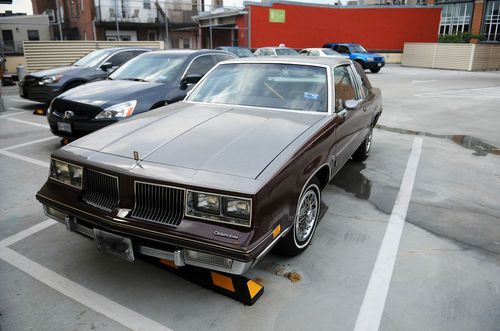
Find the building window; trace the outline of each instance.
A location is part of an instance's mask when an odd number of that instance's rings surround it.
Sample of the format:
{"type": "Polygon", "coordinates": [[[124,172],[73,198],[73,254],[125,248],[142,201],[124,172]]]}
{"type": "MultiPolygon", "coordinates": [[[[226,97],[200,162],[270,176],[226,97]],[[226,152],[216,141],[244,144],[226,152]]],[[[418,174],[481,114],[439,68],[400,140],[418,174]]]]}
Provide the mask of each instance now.
{"type": "Polygon", "coordinates": [[[56,22],[55,11],[54,9],[47,9],[43,11],[42,14],[47,15],[50,23],[54,23],[56,22]]]}
{"type": "Polygon", "coordinates": [[[440,4],[439,5],[442,9],[441,17],[440,30],[440,35],[446,35],[470,32],[470,27],[472,14],[473,2],[464,2],[462,3],[440,4]]]}
{"type": "Polygon", "coordinates": [[[144,0],[143,4],[143,8],[146,9],[151,9],[151,4],[150,0],[144,0]]]}
{"type": "Polygon", "coordinates": [[[39,31],[37,30],[27,30],[28,41],[29,40],[31,41],[36,40],[40,40],[39,35],[39,31]]]}
{"type": "Polygon", "coordinates": [[[483,26],[483,36],[485,37],[485,41],[493,41],[500,42],[500,1],[488,1],[486,8],[483,26]]]}
{"type": "Polygon", "coordinates": [[[72,0],[69,2],[70,10],[70,14],[73,18],[74,17],[78,18],[80,13],[79,2],[76,0],[72,0]]]}

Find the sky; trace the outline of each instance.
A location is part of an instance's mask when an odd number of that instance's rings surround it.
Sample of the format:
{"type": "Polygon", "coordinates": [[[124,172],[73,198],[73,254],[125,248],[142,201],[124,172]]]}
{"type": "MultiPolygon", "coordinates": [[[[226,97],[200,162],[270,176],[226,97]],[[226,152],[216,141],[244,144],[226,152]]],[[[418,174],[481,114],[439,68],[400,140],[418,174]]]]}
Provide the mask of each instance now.
{"type": "MultiPolygon", "coordinates": [[[[14,12],[20,12],[29,14],[33,14],[32,9],[32,5],[31,0],[14,0],[12,5],[0,5],[0,11],[2,14],[6,10],[10,10],[14,12]]],[[[244,0],[224,0],[224,6],[233,7],[238,6],[242,6],[244,0]]],[[[337,1],[333,0],[316,0],[312,1],[308,0],[302,0],[299,2],[305,2],[329,4],[333,4],[337,1]]],[[[257,2],[259,0],[253,0],[257,2]]]]}

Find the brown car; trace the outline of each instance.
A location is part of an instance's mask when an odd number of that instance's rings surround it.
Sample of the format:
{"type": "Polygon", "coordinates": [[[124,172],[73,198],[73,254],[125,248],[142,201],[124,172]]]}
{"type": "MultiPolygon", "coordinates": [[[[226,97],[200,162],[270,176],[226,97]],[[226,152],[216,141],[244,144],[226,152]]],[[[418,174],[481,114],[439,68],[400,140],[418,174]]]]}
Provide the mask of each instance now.
{"type": "Polygon", "coordinates": [[[95,238],[98,248],[131,261],[141,255],[153,256],[173,261],[177,266],[192,265],[235,274],[242,274],[257,263],[276,243],[284,254],[294,256],[306,249],[314,234],[320,211],[321,191],[348,159],[365,160],[371,147],[372,130],[382,110],[380,89],[372,88],[362,69],[358,70],[350,60],[338,58],[265,57],[221,62],[198,83],[184,101],[148,112],[108,127],[78,140],[53,153],[49,179],[36,195],[48,216],[65,223],[68,229],[95,238]]]}

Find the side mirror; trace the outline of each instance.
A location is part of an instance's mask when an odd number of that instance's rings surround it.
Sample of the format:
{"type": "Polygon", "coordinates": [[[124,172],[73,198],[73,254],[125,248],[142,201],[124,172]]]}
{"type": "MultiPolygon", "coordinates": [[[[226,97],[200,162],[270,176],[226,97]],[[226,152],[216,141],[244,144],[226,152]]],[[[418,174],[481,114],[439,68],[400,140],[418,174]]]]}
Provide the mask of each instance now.
{"type": "Polygon", "coordinates": [[[344,108],[348,110],[352,110],[356,109],[359,105],[360,104],[360,100],[356,100],[352,99],[350,100],[348,100],[344,101],[344,108]]]}
{"type": "Polygon", "coordinates": [[[196,74],[192,74],[185,76],[181,81],[181,85],[183,88],[187,88],[189,85],[193,85],[197,83],[203,76],[204,75],[196,74]]]}
{"type": "Polygon", "coordinates": [[[100,70],[101,69],[105,71],[107,71],[113,67],[113,64],[110,62],[106,62],[104,63],[100,66],[100,70]]]}

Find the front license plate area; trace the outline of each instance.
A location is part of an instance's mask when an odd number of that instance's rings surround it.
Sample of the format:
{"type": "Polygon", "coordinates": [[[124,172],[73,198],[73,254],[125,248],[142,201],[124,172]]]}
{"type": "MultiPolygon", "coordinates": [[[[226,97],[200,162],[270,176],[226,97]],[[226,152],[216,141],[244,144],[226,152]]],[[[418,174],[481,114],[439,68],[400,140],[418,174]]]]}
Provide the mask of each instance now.
{"type": "Polygon", "coordinates": [[[378,66],[381,67],[382,65],[382,63],[378,63],[378,66]]]}
{"type": "Polygon", "coordinates": [[[100,250],[117,257],[132,262],[135,260],[133,249],[132,241],[128,238],[117,235],[104,231],[94,228],[94,236],[97,248],[100,250]]]}
{"type": "Polygon", "coordinates": [[[72,131],[71,127],[71,123],[63,122],[58,122],[57,124],[59,132],[60,131],[71,133],[72,131]]]}

